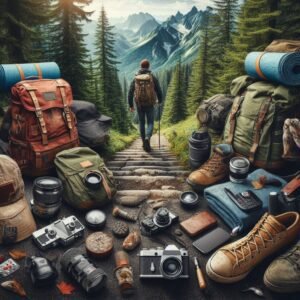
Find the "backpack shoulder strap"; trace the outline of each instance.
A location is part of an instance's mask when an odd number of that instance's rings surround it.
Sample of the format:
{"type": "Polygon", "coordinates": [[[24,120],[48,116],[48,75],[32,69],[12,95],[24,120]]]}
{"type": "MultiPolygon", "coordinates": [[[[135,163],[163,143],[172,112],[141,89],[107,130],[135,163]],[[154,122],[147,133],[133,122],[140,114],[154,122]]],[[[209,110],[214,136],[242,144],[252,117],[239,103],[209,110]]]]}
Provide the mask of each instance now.
{"type": "Polygon", "coordinates": [[[229,144],[232,144],[234,136],[234,134],[236,126],[236,115],[241,105],[245,98],[245,91],[242,95],[236,96],[236,101],[232,107],[229,117],[229,121],[230,125],[229,134],[226,142],[229,144]]]}
{"type": "Polygon", "coordinates": [[[59,88],[63,104],[64,114],[65,114],[65,118],[67,125],[67,126],[69,130],[70,136],[72,135],[72,131],[73,127],[72,125],[70,109],[67,103],[66,97],[66,93],[65,90],[66,86],[60,79],[56,80],[57,86],[59,88]]]}
{"type": "Polygon", "coordinates": [[[35,113],[38,120],[42,135],[42,141],[43,145],[47,145],[48,144],[48,140],[46,124],[43,115],[43,113],[39,104],[39,102],[35,92],[37,90],[28,83],[21,83],[29,94],[31,98],[35,108],[35,113]]]}
{"type": "Polygon", "coordinates": [[[250,162],[254,162],[256,151],[257,151],[261,135],[261,130],[263,126],[265,118],[269,109],[270,105],[272,101],[272,97],[270,96],[264,103],[261,107],[256,122],[254,137],[254,142],[250,150],[249,159],[250,162]]]}

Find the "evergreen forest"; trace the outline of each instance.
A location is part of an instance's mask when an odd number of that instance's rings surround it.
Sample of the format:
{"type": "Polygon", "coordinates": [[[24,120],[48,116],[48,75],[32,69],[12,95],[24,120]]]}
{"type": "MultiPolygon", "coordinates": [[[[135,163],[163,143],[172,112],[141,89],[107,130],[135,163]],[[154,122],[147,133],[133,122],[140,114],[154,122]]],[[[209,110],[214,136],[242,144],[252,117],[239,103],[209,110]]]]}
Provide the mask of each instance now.
{"type": "MultiPolygon", "coordinates": [[[[91,13],[88,6],[93,0],[0,0],[0,63],[18,63],[52,61],[58,62],[62,73],[62,77],[70,83],[73,89],[74,99],[88,100],[96,104],[101,112],[112,117],[114,129],[123,134],[128,134],[132,128],[132,120],[136,122],[136,118],[131,118],[128,111],[127,94],[129,83],[127,78],[120,78],[118,71],[118,59],[114,49],[115,37],[114,29],[110,23],[109,18],[103,6],[99,16],[96,34],[94,38],[95,53],[90,53],[84,41],[83,24],[90,21],[91,13]]],[[[184,64],[179,60],[176,66],[168,69],[161,70],[156,74],[161,84],[165,100],[163,104],[162,122],[165,127],[175,124],[194,114],[201,101],[217,93],[228,93],[231,81],[236,77],[244,74],[243,61],[249,51],[262,51],[273,39],[300,39],[300,0],[292,0],[213,0],[211,7],[207,7],[202,18],[200,47],[197,59],[190,64],[184,64]]]]}

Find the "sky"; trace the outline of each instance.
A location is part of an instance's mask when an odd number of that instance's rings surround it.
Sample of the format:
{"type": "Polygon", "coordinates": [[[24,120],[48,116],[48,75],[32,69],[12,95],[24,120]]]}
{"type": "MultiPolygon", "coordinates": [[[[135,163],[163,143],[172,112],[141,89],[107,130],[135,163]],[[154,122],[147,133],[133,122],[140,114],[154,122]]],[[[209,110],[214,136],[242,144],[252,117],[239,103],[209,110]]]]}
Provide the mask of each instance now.
{"type": "Polygon", "coordinates": [[[94,0],[92,4],[88,6],[86,10],[91,10],[96,12],[92,15],[92,19],[96,20],[98,17],[102,4],[103,4],[108,15],[109,20],[113,23],[116,23],[127,19],[128,15],[140,12],[147,12],[151,14],[156,18],[161,21],[163,21],[171,15],[179,11],[183,13],[187,13],[194,5],[199,9],[205,9],[206,5],[211,5],[211,0],[94,0]]]}

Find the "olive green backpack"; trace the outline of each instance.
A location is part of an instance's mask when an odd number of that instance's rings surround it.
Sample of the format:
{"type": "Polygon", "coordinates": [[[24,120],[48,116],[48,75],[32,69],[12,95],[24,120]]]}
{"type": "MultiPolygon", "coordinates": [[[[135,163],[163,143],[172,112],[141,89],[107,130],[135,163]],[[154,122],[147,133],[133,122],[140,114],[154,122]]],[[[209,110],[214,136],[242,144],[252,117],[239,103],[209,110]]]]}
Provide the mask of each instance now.
{"type": "Polygon", "coordinates": [[[101,157],[95,152],[89,148],[85,147],[77,147],[75,148],[63,151],[57,154],[55,161],[56,168],[59,178],[62,180],[64,189],[63,197],[66,202],[75,208],[82,210],[101,207],[111,201],[116,191],[112,173],[106,167],[101,157]],[[98,189],[90,189],[85,182],[86,175],[92,172],[98,174],[103,178],[98,189]]]}
{"type": "Polygon", "coordinates": [[[248,76],[242,76],[237,78],[232,82],[231,89],[231,93],[235,98],[230,112],[227,119],[224,132],[224,141],[229,144],[232,144],[234,151],[238,154],[247,157],[253,165],[259,167],[267,169],[277,169],[281,167],[283,163],[282,157],[283,149],[283,143],[282,141],[284,120],[289,117],[294,117],[299,109],[300,97],[300,88],[289,87],[264,81],[258,81],[248,76]]]}

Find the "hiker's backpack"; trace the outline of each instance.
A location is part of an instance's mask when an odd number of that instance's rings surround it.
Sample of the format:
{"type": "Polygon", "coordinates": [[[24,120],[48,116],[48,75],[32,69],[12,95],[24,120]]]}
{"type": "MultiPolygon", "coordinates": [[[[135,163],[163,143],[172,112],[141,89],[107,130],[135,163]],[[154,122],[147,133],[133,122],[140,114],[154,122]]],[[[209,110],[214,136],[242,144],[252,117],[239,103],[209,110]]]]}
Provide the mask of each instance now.
{"type": "Polygon", "coordinates": [[[144,74],[139,74],[135,76],[135,101],[138,107],[145,106],[151,106],[155,105],[157,96],[156,95],[154,84],[154,80],[152,75],[151,73],[148,73],[144,74]]]}
{"type": "Polygon", "coordinates": [[[205,125],[209,128],[217,132],[221,133],[224,129],[227,117],[232,105],[234,97],[230,95],[221,94],[217,94],[208,99],[203,101],[199,107],[196,113],[200,125],[205,125]]]}
{"type": "Polygon", "coordinates": [[[283,152],[283,125],[286,118],[294,116],[299,109],[300,97],[300,88],[289,87],[264,81],[258,81],[248,76],[242,76],[237,78],[232,82],[231,89],[231,94],[235,97],[232,108],[227,119],[224,132],[224,141],[232,145],[236,154],[247,157],[254,166],[269,169],[279,169],[283,164],[282,156],[283,152]]]}
{"type": "Polygon", "coordinates": [[[89,148],[85,147],[78,147],[60,152],[56,157],[55,162],[57,172],[60,179],[62,180],[64,189],[63,198],[68,204],[77,209],[86,210],[101,207],[110,202],[116,191],[114,182],[112,172],[106,168],[102,158],[95,152],[89,148]],[[95,189],[90,188],[86,181],[87,176],[92,173],[100,174],[102,180],[99,187],[95,189]]]}
{"type": "Polygon", "coordinates": [[[87,146],[93,148],[97,148],[101,146],[107,142],[109,138],[110,129],[112,125],[112,118],[109,117],[100,113],[94,104],[86,101],[74,100],[71,109],[75,113],[77,121],[77,127],[81,146],[87,146]]]}
{"type": "Polygon", "coordinates": [[[70,109],[73,99],[70,85],[65,81],[61,79],[55,80],[39,79],[33,80],[21,81],[12,87],[11,115],[12,121],[10,129],[9,144],[9,152],[12,158],[17,162],[23,173],[34,176],[45,175],[54,168],[54,159],[57,153],[63,150],[75,147],[79,145],[78,136],[74,114],[70,109]]]}

